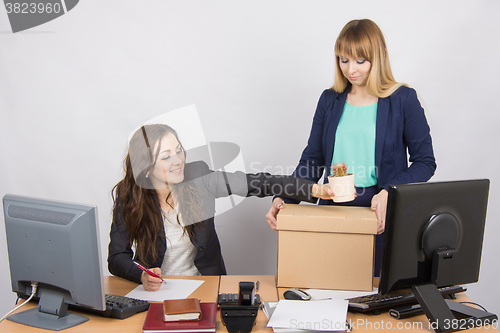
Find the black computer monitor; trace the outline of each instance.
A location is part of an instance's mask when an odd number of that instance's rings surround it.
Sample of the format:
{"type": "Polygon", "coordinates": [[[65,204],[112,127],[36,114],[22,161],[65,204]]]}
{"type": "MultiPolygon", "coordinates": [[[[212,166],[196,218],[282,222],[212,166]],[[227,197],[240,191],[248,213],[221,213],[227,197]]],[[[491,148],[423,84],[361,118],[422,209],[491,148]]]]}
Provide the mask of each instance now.
{"type": "Polygon", "coordinates": [[[96,207],[92,206],[76,204],[11,195],[4,195],[3,200],[6,233],[12,285],[12,290],[22,297],[31,294],[33,281],[39,284],[36,295],[39,300],[38,307],[12,315],[8,319],[25,325],[52,330],[61,330],[85,322],[89,318],[76,314],[67,312],[68,304],[102,311],[106,309],[104,288],[103,284],[96,207]]]}
{"type": "MultiPolygon", "coordinates": [[[[484,315],[474,308],[473,314],[458,315],[459,311],[454,304],[445,301],[438,291],[440,287],[478,282],[490,182],[486,179],[473,180],[420,183],[389,186],[389,190],[379,291],[381,295],[401,289],[411,288],[426,315],[438,333],[446,330],[446,325],[450,326],[459,319],[470,318],[474,320],[484,315]]],[[[497,316],[493,315],[482,319],[493,320],[497,316]]],[[[463,305],[465,312],[473,308],[463,305]]],[[[479,320],[476,324],[482,324],[479,320]]]]}

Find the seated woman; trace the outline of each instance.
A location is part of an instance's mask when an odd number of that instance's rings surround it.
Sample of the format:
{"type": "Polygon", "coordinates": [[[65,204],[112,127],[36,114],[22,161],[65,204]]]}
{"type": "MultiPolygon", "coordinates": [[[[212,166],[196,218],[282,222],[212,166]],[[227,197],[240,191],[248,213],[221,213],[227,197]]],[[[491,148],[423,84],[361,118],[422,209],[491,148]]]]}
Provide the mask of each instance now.
{"type": "Polygon", "coordinates": [[[230,173],[210,170],[206,163],[199,161],[185,164],[186,153],[175,131],[167,125],[156,124],[142,126],[131,138],[128,153],[124,161],[125,177],[113,189],[112,193],[114,204],[108,258],[108,270],[113,274],[144,285],[145,290],[157,290],[161,284],[161,280],[147,274],[135,265],[134,261],[151,268],[156,275],[225,275],[226,271],[217,234],[214,225],[215,199],[233,194],[244,196],[277,196],[312,202],[316,201],[313,197],[328,199],[334,194],[327,185],[319,185],[307,180],[286,176],[273,176],[265,173],[247,174],[240,172],[230,173]]]}

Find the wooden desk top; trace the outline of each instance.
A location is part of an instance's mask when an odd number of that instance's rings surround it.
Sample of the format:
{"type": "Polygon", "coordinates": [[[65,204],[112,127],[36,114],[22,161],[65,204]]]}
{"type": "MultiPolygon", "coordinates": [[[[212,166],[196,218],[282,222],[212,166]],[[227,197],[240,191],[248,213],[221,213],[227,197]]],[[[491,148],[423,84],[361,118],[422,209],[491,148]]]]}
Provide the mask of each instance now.
{"type": "MultiPolygon", "coordinates": [[[[125,319],[111,319],[96,315],[86,312],[69,309],[68,312],[77,313],[90,318],[87,322],[63,331],[69,333],[81,333],[85,332],[92,333],[100,332],[113,333],[141,333],[143,325],[147,312],[142,312],[125,319]]],[[[167,277],[170,279],[185,279],[204,280],[204,283],[189,296],[198,298],[203,302],[216,302],[218,293],[220,276],[191,276],[189,277],[167,277]]],[[[136,283],[114,276],[105,276],[104,281],[105,293],[123,296],[138,286],[136,283]]],[[[8,320],[4,320],[0,325],[0,332],[5,333],[46,333],[50,331],[40,329],[26,326],[12,322],[8,320]]],[[[37,303],[31,302],[17,311],[18,312],[35,307],[37,303]]]]}
{"type": "MultiPolygon", "coordinates": [[[[275,276],[249,275],[251,276],[220,276],[180,277],[167,277],[171,278],[205,280],[205,282],[194,292],[189,296],[198,298],[204,302],[216,302],[218,293],[237,293],[239,288],[238,283],[242,281],[259,282],[259,293],[263,301],[277,301],[287,288],[275,288],[275,276]]],[[[379,315],[355,313],[348,312],[347,319],[353,327],[353,332],[372,332],[392,329],[403,330],[407,332],[434,332],[429,326],[427,319],[424,314],[401,320],[393,319],[386,311],[379,315]]],[[[72,333],[93,332],[120,333],[141,333],[146,311],[123,320],[107,318],[70,309],[70,312],[78,313],[91,318],[88,322],[66,330],[63,332],[72,333]]],[[[137,284],[117,277],[105,277],[104,282],[106,293],[120,295],[125,295],[138,285],[137,284]]],[[[47,333],[48,331],[21,325],[4,319],[0,324],[0,333],[47,333]]],[[[260,310],[252,333],[273,333],[272,329],[267,327],[267,316],[260,310]]],[[[457,302],[470,301],[466,294],[457,294],[457,302]]],[[[218,317],[217,332],[228,333],[218,317]]],[[[472,331],[498,332],[495,328],[491,327],[475,329],[472,331]]],[[[17,311],[22,311],[36,306],[35,302],[31,302],[17,311]]]]}
{"type": "Polygon", "coordinates": [[[259,287],[256,291],[261,297],[261,301],[277,301],[278,299],[275,277],[268,275],[226,275],[221,277],[219,293],[238,293],[239,289],[239,282],[245,281],[250,282],[258,283],[259,287]]]}
{"type": "MultiPolygon", "coordinates": [[[[259,288],[257,292],[260,296],[262,301],[278,301],[278,296],[276,290],[276,281],[274,276],[256,275],[235,276],[231,275],[221,276],[219,292],[222,293],[238,293],[239,289],[239,281],[253,282],[255,283],[259,282],[259,288]]],[[[266,327],[268,320],[263,311],[260,308],[255,323],[251,333],[273,333],[272,329],[266,327]]],[[[227,330],[219,318],[218,323],[217,332],[227,333],[227,330]]]]}
{"type": "MultiPolygon", "coordinates": [[[[423,314],[399,320],[391,317],[387,311],[385,311],[378,315],[355,313],[348,312],[347,318],[348,322],[354,324],[353,327],[353,332],[364,332],[395,329],[400,331],[403,330],[406,332],[435,332],[430,325],[425,315],[423,314]]],[[[458,293],[456,301],[459,302],[466,302],[471,300],[463,293],[458,293]]],[[[481,328],[470,330],[466,331],[495,331],[491,329],[481,328]]]]}
{"type": "MultiPolygon", "coordinates": [[[[377,315],[370,313],[353,313],[348,311],[347,316],[347,320],[352,328],[352,332],[379,332],[392,330],[408,332],[430,332],[435,333],[424,314],[399,320],[391,317],[387,310],[377,315]]],[[[456,302],[470,302],[470,300],[465,293],[460,293],[456,295],[456,302]]],[[[468,331],[498,332],[492,327],[487,328],[483,327],[467,330],[468,331]]],[[[277,288],[279,298],[283,300],[283,292],[289,288],[277,288]]],[[[374,284],[376,288],[378,285],[378,279],[374,284]]]]}

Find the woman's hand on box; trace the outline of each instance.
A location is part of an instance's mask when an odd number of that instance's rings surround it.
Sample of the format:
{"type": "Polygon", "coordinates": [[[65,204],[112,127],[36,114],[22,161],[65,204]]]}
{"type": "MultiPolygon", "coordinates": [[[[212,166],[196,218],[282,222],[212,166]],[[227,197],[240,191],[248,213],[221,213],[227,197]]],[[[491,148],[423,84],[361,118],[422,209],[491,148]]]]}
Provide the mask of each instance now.
{"type": "Polygon", "coordinates": [[[280,210],[284,208],[284,201],[280,198],[278,197],[274,199],[271,207],[266,215],[266,218],[267,222],[272,230],[277,230],[277,216],[280,210]]]}
{"type": "Polygon", "coordinates": [[[386,213],[388,194],[387,190],[382,189],[379,193],[372,197],[371,204],[371,208],[375,213],[377,220],[377,234],[380,234],[384,232],[385,228],[386,213]]]}

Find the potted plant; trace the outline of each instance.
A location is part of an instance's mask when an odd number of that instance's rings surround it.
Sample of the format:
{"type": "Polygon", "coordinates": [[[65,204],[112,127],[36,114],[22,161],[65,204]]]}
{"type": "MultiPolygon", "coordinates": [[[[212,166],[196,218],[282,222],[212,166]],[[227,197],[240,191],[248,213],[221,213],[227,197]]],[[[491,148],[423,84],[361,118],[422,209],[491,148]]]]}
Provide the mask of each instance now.
{"type": "Polygon", "coordinates": [[[332,198],[334,202],[346,202],[354,200],[355,196],[354,177],[354,173],[347,173],[347,166],[343,163],[336,163],[331,166],[331,174],[328,178],[330,187],[333,191],[334,195],[332,198]]]}

